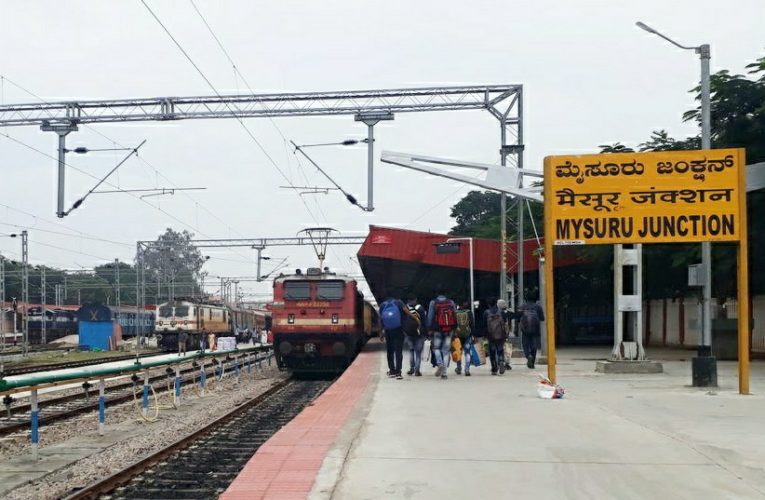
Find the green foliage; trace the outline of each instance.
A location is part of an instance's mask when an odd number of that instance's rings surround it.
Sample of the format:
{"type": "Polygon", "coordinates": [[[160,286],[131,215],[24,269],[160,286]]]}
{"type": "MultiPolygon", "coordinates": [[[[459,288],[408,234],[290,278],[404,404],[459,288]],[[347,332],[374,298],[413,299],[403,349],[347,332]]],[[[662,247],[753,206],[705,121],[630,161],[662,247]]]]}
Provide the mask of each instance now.
{"type": "MultiPolygon", "coordinates": [[[[161,291],[169,286],[173,288],[175,297],[198,295],[200,290],[199,283],[205,259],[202,254],[191,242],[194,235],[186,230],[178,232],[168,228],[163,232],[152,245],[142,247],[136,255],[136,263],[143,261],[144,276],[147,283],[159,283],[159,295],[165,293],[165,299],[170,294],[161,291]]],[[[147,290],[147,294],[156,289],[150,286],[147,290]]]]}
{"type": "MultiPolygon", "coordinates": [[[[451,208],[451,215],[458,223],[451,229],[450,234],[457,236],[468,236],[491,239],[500,239],[501,220],[500,215],[500,194],[492,191],[471,191],[451,208]]],[[[543,207],[541,203],[519,201],[525,205],[524,218],[524,239],[534,238],[535,234],[543,237],[543,207]]],[[[517,239],[518,215],[518,200],[514,197],[508,195],[506,204],[508,208],[506,228],[509,242],[517,239]]]]}
{"type": "MultiPolygon", "coordinates": [[[[744,147],[748,164],[765,162],[765,56],[746,66],[747,75],[732,75],[726,69],[711,76],[711,120],[712,144],[714,148],[744,147]]],[[[670,297],[690,293],[687,284],[687,265],[700,262],[700,245],[648,245],[644,247],[645,296],[652,298],[670,297]]],[[[572,251],[580,254],[587,263],[558,273],[556,284],[562,301],[567,296],[581,296],[586,293],[590,300],[606,300],[611,292],[606,270],[612,268],[613,254],[610,246],[590,246],[572,251]]],[[[458,224],[452,228],[452,234],[499,238],[499,193],[472,191],[452,208],[451,214],[458,224]]],[[[750,259],[750,286],[752,293],[765,293],[765,253],[755,250],[765,247],[765,220],[761,215],[765,210],[765,191],[748,194],[748,208],[750,259]]],[[[633,148],[619,142],[599,146],[602,153],[620,153],[701,149],[700,135],[679,139],[673,138],[664,130],[653,131],[648,140],[633,148]]],[[[735,282],[736,254],[732,245],[718,244],[713,246],[714,275],[713,280],[713,294],[720,299],[736,296],[735,282]]],[[[508,240],[514,237],[515,209],[508,212],[508,240]]],[[[683,121],[700,120],[700,106],[683,114],[683,121]]],[[[540,236],[542,229],[542,207],[532,203],[540,236]]],[[[700,87],[691,90],[700,103],[700,87]]],[[[525,225],[526,235],[533,235],[530,225],[525,225]]]]}

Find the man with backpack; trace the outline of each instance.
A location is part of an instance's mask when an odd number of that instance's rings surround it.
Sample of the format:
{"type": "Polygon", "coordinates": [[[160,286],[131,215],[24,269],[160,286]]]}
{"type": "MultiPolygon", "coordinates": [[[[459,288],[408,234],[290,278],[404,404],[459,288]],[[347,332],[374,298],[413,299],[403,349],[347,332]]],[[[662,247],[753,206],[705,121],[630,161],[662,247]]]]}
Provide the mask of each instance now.
{"type": "Polygon", "coordinates": [[[432,300],[429,305],[427,320],[428,328],[431,333],[432,339],[433,352],[436,358],[437,368],[435,373],[436,377],[447,378],[447,373],[450,357],[450,351],[452,336],[457,326],[456,305],[451,299],[447,298],[443,292],[439,292],[436,298],[432,300]]]}
{"type": "Polygon", "coordinates": [[[404,326],[405,342],[410,352],[410,369],[407,373],[408,375],[421,376],[420,367],[426,332],[426,324],[425,326],[426,313],[423,306],[418,303],[415,294],[409,294],[407,297],[407,308],[413,314],[404,318],[404,326]]]}
{"type": "Polygon", "coordinates": [[[508,323],[511,318],[511,313],[507,310],[507,303],[504,299],[499,299],[494,302],[493,306],[484,312],[484,318],[486,326],[486,331],[489,344],[489,351],[492,375],[503,374],[506,369],[504,351],[504,345],[508,337],[509,330],[508,323]]]}
{"type": "Polygon", "coordinates": [[[457,319],[457,326],[455,330],[455,336],[460,339],[462,354],[461,359],[456,362],[455,374],[460,375],[462,372],[462,365],[464,361],[464,376],[471,376],[470,372],[471,362],[471,347],[473,344],[473,335],[476,330],[472,312],[468,303],[463,303],[456,313],[457,319]]]}
{"type": "Polygon", "coordinates": [[[381,304],[380,311],[380,315],[383,328],[383,335],[387,345],[387,359],[389,371],[387,373],[388,377],[392,378],[403,379],[402,372],[404,330],[405,318],[414,318],[414,316],[400,299],[396,299],[389,295],[387,299],[381,304]]]}
{"type": "Polygon", "coordinates": [[[518,315],[519,319],[519,326],[522,336],[522,340],[524,355],[527,360],[527,367],[532,370],[535,366],[536,355],[540,344],[541,338],[541,322],[544,321],[544,315],[542,307],[536,302],[531,300],[523,304],[518,315]]]}

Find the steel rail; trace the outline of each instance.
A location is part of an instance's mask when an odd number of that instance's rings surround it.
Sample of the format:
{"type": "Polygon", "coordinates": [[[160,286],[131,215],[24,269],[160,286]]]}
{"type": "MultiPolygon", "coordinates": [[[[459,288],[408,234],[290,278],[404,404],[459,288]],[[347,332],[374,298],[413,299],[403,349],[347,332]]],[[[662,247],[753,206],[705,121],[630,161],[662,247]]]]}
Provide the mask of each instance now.
{"type": "Polygon", "coordinates": [[[196,440],[208,433],[218,429],[220,425],[230,420],[248,409],[265,401],[289,384],[294,383],[295,379],[289,378],[276,384],[263,393],[238,406],[229,412],[159,451],[154,453],[103,479],[65,497],[64,500],[88,500],[95,499],[114,490],[129,481],[134,477],[145,471],[155,464],[166,459],[175,453],[186,448],[196,440]]]}
{"type": "MultiPolygon", "coordinates": [[[[84,404],[50,414],[44,411],[49,408],[70,403],[83,398],[83,394],[71,394],[63,396],[40,401],[40,426],[46,425],[78,415],[98,410],[98,397],[85,398],[84,404]]],[[[28,402],[15,406],[11,406],[11,421],[6,417],[0,417],[0,437],[19,431],[23,431],[29,428],[29,415],[24,415],[31,410],[31,406],[28,402]]],[[[133,391],[120,395],[120,392],[129,389],[134,386],[133,381],[116,384],[106,387],[106,404],[110,406],[123,403],[133,399],[133,391]]],[[[166,386],[161,383],[168,378],[168,374],[160,374],[150,377],[149,382],[154,386],[154,390],[158,393],[166,392],[166,386]]],[[[183,383],[188,383],[200,369],[191,367],[180,370],[183,383]]],[[[207,370],[216,368],[216,363],[212,362],[204,365],[206,374],[210,375],[207,370]]],[[[270,355],[264,358],[256,358],[252,363],[264,362],[270,355]]],[[[231,360],[225,359],[218,363],[224,363],[231,360]]]]}

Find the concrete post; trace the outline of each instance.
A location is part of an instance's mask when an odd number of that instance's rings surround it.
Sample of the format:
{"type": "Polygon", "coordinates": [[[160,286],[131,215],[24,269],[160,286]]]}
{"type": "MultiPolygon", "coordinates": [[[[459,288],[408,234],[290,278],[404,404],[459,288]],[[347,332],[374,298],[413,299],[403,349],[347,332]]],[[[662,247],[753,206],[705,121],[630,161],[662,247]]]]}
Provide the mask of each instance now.
{"type": "Polygon", "coordinates": [[[99,397],[98,404],[99,402],[98,423],[98,434],[102,436],[104,435],[105,425],[105,380],[100,378],[99,383],[99,397]]]}
{"type": "Polygon", "coordinates": [[[39,443],[39,418],[38,397],[38,393],[37,389],[32,389],[30,393],[31,419],[31,452],[33,460],[38,461],[39,443]]]}

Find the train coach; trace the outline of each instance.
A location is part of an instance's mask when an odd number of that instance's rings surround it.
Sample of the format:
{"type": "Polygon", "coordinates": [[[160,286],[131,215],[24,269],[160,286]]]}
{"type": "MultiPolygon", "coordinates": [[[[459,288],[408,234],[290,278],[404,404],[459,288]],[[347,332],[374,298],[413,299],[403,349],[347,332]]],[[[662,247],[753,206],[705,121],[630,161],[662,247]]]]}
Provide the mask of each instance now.
{"type": "Polygon", "coordinates": [[[299,269],[293,275],[282,275],[274,280],[273,325],[273,341],[279,366],[298,374],[303,373],[340,372],[350,365],[369,337],[379,335],[379,318],[376,310],[364,297],[358,289],[356,280],[318,268],[309,268],[304,275],[299,269]]]}
{"type": "Polygon", "coordinates": [[[218,304],[212,304],[184,299],[160,304],[158,308],[155,329],[161,348],[166,351],[173,351],[177,349],[179,334],[183,331],[188,333],[187,349],[198,348],[202,330],[220,336],[234,336],[237,332],[244,331],[254,332],[268,328],[270,318],[268,312],[246,309],[232,308],[218,304]]]}

